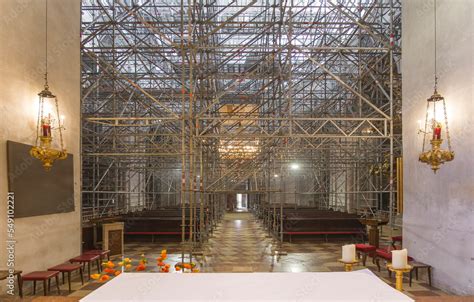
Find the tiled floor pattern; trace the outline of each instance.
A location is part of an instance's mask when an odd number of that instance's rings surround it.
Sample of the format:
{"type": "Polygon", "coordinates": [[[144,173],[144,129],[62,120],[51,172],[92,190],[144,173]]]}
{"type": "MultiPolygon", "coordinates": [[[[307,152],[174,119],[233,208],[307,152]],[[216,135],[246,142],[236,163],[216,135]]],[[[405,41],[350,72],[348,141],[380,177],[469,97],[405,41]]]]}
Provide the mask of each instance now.
{"type": "MultiPolygon", "coordinates": [[[[293,240],[292,244],[285,242],[282,246],[265,232],[259,222],[249,213],[227,213],[209,241],[202,250],[202,255],[192,259],[197,263],[202,272],[305,272],[309,271],[320,272],[343,271],[342,265],[337,262],[343,242],[330,242],[293,240]]],[[[159,271],[155,264],[162,249],[167,249],[169,257],[167,263],[173,264],[181,260],[180,244],[175,242],[153,243],[127,243],[125,248],[126,256],[138,260],[141,254],[145,254],[149,262],[147,271],[159,271]]],[[[405,293],[411,297],[421,301],[447,301],[465,301],[474,302],[472,298],[462,298],[454,300],[438,289],[429,286],[426,282],[426,276],[420,270],[420,280],[413,283],[412,287],[408,287],[408,282],[404,282],[405,293]]],[[[77,275],[75,276],[72,294],[68,293],[66,284],[61,286],[61,295],[67,297],[67,301],[77,301],[102,285],[101,283],[90,282],[82,286],[77,275]]],[[[382,272],[378,273],[376,267],[369,258],[366,265],[384,281],[394,287],[395,277],[389,278],[386,270],[382,268],[382,272]]],[[[21,301],[61,301],[51,297],[33,297],[29,296],[21,301]]],[[[0,301],[15,301],[4,296],[0,296],[0,301]]],[[[358,266],[353,269],[361,269],[363,266],[358,266]]],[[[38,293],[42,294],[41,286],[38,293]]]]}

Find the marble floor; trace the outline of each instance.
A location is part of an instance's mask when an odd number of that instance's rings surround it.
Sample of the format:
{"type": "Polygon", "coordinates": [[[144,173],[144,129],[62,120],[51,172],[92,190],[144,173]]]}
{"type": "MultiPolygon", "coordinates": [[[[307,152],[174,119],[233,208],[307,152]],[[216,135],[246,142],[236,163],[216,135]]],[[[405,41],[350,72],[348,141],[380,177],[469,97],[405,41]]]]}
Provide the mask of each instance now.
{"type": "MultiPolygon", "coordinates": [[[[291,243],[285,242],[281,245],[264,231],[261,225],[251,213],[227,213],[212,235],[208,242],[192,260],[196,263],[202,273],[211,272],[322,272],[343,271],[343,266],[336,261],[340,256],[341,245],[346,242],[334,242],[299,240],[295,237],[291,243]]],[[[168,258],[166,262],[172,265],[182,259],[180,243],[167,241],[154,243],[135,242],[127,243],[125,247],[125,256],[138,260],[143,253],[149,261],[147,271],[159,271],[155,259],[159,256],[162,249],[168,249],[168,258]]],[[[474,302],[474,297],[451,297],[442,291],[428,285],[427,276],[420,272],[419,281],[414,280],[413,285],[409,288],[407,279],[404,284],[405,294],[419,301],[467,301],[474,302]]],[[[37,297],[27,296],[21,301],[76,301],[104,284],[94,281],[81,285],[79,277],[75,276],[72,293],[67,292],[67,285],[61,285],[61,295],[64,300],[59,297],[37,297]]],[[[383,268],[381,272],[377,272],[377,268],[368,258],[367,267],[380,277],[384,281],[394,287],[395,277],[389,278],[387,270],[383,268]]],[[[4,296],[0,296],[0,301],[16,301],[4,296]]],[[[362,266],[356,266],[355,270],[364,268],[362,266]]],[[[40,287],[38,293],[43,293],[40,287]]],[[[184,261],[190,261],[187,257],[184,261]]]]}

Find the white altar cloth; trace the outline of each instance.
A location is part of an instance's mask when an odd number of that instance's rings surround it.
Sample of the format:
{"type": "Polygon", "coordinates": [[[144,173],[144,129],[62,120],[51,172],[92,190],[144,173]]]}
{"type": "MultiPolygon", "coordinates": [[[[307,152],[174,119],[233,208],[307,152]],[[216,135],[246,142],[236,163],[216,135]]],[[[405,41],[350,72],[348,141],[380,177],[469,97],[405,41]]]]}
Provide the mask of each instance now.
{"type": "Polygon", "coordinates": [[[191,274],[157,273],[125,273],[121,274],[80,300],[81,302],[128,301],[183,301],[190,302],[227,301],[232,302],[236,301],[255,302],[260,301],[271,302],[296,301],[301,302],[318,301],[415,301],[388,285],[367,269],[351,272],[316,272],[294,273],[195,273],[191,274]]]}

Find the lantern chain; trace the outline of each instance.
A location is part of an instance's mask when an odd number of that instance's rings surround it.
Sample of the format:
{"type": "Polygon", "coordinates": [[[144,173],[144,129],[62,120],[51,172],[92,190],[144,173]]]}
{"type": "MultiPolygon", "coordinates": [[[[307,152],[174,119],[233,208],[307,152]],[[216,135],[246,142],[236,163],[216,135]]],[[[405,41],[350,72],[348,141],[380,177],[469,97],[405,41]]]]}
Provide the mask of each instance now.
{"type": "Polygon", "coordinates": [[[55,98],[55,103],[57,115],[58,121],[58,128],[60,139],[60,143],[61,151],[64,151],[63,140],[62,131],[61,118],[59,114],[59,110],[58,101],[56,97],[55,98]]]}
{"type": "Polygon", "coordinates": [[[423,134],[423,143],[422,152],[425,152],[426,136],[428,129],[427,130],[428,120],[428,114],[429,106],[429,102],[427,102],[426,116],[425,119],[425,128],[423,134]]]}
{"type": "Polygon", "coordinates": [[[449,132],[448,123],[447,113],[446,106],[444,98],[443,100],[444,114],[446,130],[447,140],[448,146],[448,150],[451,151],[452,151],[451,145],[451,141],[449,132]]]}
{"type": "Polygon", "coordinates": [[[48,81],[47,77],[48,73],[48,0],[45,0],[45,43],[45,87],[48,88],[48,81]]]}

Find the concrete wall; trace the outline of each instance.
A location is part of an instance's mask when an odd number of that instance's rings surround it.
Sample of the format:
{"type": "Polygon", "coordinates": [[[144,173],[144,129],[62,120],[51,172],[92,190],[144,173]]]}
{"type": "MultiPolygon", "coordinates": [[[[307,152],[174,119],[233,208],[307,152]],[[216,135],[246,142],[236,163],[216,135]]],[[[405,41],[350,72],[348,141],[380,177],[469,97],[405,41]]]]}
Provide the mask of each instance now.
{"type": "MultiPolygon", "coordinates": [[[[80,146],[79,142],[80,132],[80,1],[72,0],[49,0],[49,40],[49,82],[51,91],[58,96],[60,112],[65,116],[64,142],[68,152],[74,154],[75,202],[75,212],[15,219],[16,235],[16,268],[28,272],[36,270],[43,270],[53,265],[58,264],[80,253],[81,242],[80,231],[80,146]]],[[[44,83],[43,79],[45,51],[44,35],[45,9],[45,1],[33,0],[2,0],[0,12],[0,136],[0,211],[0,269],[4,269],[6,264],[6,215],[7,183],[6,140],[30,144],[34,144],[38,98],[37,93],[42,90],[44,83]]],[[[37,201],[41,203],[41,195],[37,201]]]]}
{"type": "Polygon", "coordinates": [[[456,155],[455,160],[444,165],[435,175],[426,164],[418,163],[418,156],[422,146],[422,136],[417,133],[417,120],[424,120],[425,115],[426,99],[432,94],[433,88],[434,55],[433,22],[433,0],[404,0],[403,5],[403,58],[402,62],[403,84],[403,138],[404,170],[404,198],[405,208],[403,226],[404,245],[414,258],[433,266],[433,281],[435,286],[450,292],[461,294],[474,294],[474,159],[473,155],[474,147],[474,100],[473,96],[474,78],[473,64],[474,0],[438,0],[438,54],[439,92],[445,96],[448,108],[449,127],[453,140],[453,147],[456,155]]]}

